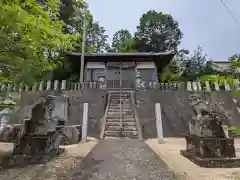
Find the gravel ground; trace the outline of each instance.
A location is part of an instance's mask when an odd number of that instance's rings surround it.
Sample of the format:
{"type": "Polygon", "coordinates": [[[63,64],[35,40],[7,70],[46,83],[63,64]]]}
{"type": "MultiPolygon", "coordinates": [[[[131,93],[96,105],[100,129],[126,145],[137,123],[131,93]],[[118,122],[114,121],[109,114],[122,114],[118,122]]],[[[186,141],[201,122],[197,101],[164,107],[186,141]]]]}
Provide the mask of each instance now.
{"type": "MultiPolygon", "coordinates": [[[[180,174],[186,175],[188,178],[188,180],[240,180],[240,168],[203,168],[199,167],[195,164],[184,157],[180,155],[180,150],[184,150],[186,147],[185,143],[185,139],[181,138],[165,138],[163,144],[158,144],[157,139],[151,139],[146,141],[146,142],[155,153],[167,164],[169,168],[175,171],[180,174]]],[[[240,139],[236,139],[235,142],[235,146],[239,146],[240,144],[240,139]]]]}
{"type": "MultiPolygon", "coordinates": [[[[184,179],[183,177],[178,175],[169,169],[167,166],[143,141],[135,140],[106,139],[98,142],[97,140],[92,140],[84,144],[72,145],[66,147],[66,152],[62,155],[51,161],[45,164],[32,165],[19,168],[10,169],[0,172],[0,179],[3,180],[129,180],[180,180],[184,179]]],[[[4,150],[2,154],[10,153],[11,145],[1,144],[0,149],[4,150]]]]}
{"type": "MultiPolygon", "coordinates": [[[[98,142],[96,139],[89,137],[87,142],[83,144],[70,145],[68,146],[63,146],[65,149],[65,153],[58,157],[45,164],[28,165],[28,166],[17,167],[6,170],[0,172],[0,180],[56,180],[60,179],[58,178],[61,173],[66,174],[67,174],[69,170],[76,166],[76,164],[80,163],[87,155],[97,143],[98,142]]],[[[0,158],[5,156],[11,153],[12,151],[13,145],[8,143],[0,143],[0,158]]]]}
{"type": "MultiPolygon", "coordinates": [[[[76,161],[75,166],[70,169],[66,172],[59,172],[56,178],[59,180],[124,180],[178,180],[183,178],[179,176],[174,173],[175,172],[169,170],[166,164],[162,161],[159,158],[145,143],[138,140],[129,140],[111,139],[107,139],[99,142],[82,162],[77,163],[77,158],[76,161]]],[[[41,176],[41,179],[47,179],[48,177],[41,176]]]]}

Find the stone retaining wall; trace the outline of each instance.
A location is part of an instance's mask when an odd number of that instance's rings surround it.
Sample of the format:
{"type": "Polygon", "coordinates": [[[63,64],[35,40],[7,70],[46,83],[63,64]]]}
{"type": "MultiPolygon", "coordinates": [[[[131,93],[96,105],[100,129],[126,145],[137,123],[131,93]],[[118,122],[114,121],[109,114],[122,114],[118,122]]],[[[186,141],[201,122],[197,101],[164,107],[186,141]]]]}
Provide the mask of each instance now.
{"type": "Polygon", "coordinates": [[[66,95],[69,99],[68,116],[68,120],[66,124],[67,126],[76,125],[82,125],[83,111],[83,103],[89,103],[88,117],[89,121],[88,122],[88,136],[100,137],[100,133],[102,125],[101,120],[104,115],[105,111],[105,106],[107,102],[107,94],[105,90],[97,89],[87,89],[85,90],[62,91],[34,91],[22,92],[18,95],[17,102],[19,105],[19,107],[15,114],[13,115],[9,124],[23,124],[24,119],[28,118],[28,111],[32,108],[32,104],[38,100],[42,96],[46,96],[50,94],[53,95],[66,95]]]}
{"type": "Polygon", "coordinates": [[[89,104],[88,115],[88,135],[91,136],[96,137],[100,137],[100,133],[102,124],[101,120],[104,115],[105,111],[105,106],[107,102],[107,93],[105,90],[97,89],[88,89],[90,90],[74,91],[67,91],[63,93],[68,96],[70,101],[69,114],[69,119],[68,123],[69,125],[82,124],[83,112],[83,106],[84,102],[89,104]]]}
{"type": "Polygon", "coordinates": [[[178,137],[186,135],[188,131],[188,123],[189,119],[193,117],[193,111],[189,104],[188,97],[188,92],[177,90],[160,91],[152,90],[148,90],[142,91],[140,90],[136,92],[137,111],[140,121],[140,123],[143,128],[143,138],[157,138],[157,133],[155,115],[155,103],[161,103],[161,109],[163,128],[163,133],[164,137],[178,137]]]}

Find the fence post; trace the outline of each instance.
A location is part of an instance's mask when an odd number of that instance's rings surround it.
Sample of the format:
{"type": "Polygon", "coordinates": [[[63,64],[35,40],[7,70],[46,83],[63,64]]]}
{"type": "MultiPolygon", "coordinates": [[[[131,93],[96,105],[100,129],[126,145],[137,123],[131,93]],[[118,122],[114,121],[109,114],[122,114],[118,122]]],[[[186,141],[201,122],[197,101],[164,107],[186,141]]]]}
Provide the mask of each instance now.
{"type": "Polygon", "coordinates": [[[58,86],[59,82],[60,81],[56,80],[54,82],[54,90],[58,90],[58,86]]]}
{"type": "Polygon", "coordinates": [[[192,84],[189,80],[187,83],[187,89],[188,91],[192,91],[192,84]]]}
{"type": "Polygon", "coordinates": [[[37,89],[37,83],[34,83],[32,87],[32,91],[36,91],[37,89]]]}
{"type": "Polygon", "coordinates": [[[81,142],[84,143],[87,141],[87,135],[88,121],[88,103],[84,103],[83,108],[83,114],[82,129],[82,137],[81,142]]]}
{"type": "Polygon", "coordinates": [[[19,88],[19,92],[22,92],[23,90],[23,83],[20,83],[19,88]]]}
{"type": "Polygon", "coordinates": [[[51,81],[49,80],[48,79],[47,84],[46,90],[51,90],[51,81]]]}
{"type": "Polygon", "coordinates": [[[197,81],[197,86],[199,91],[202,91],[202,86],[201,83],[203,82],[197,81]]]}
{"type": "Polygon", "coordinates": [[[163,139],[163,131],[162,122],[161,111],[161,107],[160,103],[156,103],[155,106],[155,113],[156,121],[157,131],[157,135],[158,143],[161,144],[164,142],[163,139]]]}
{"type": "Polygon", "coordinates": [[[231,89],[231,88],[228,82],[225,80],[224,82],[224,86],[226,91],[230,91],[231,89]]]}
{"type": "Polygon", "coordinates": [[[61,86],[61,90],[66,90],[66,80],[62,80],[61,86]]]}
{"type": "Polygon", "coordinates": [[[220,88],[218,82],[215,82],[214,85],[215,85],[215,89],[216,91],[220,91],[220,88]]]}
{"type": "Polygon", "coordinates": [[[29,90],[29,86],[27,85],[25,85],[25,91],[28,92],[29,90]]]}
{"type": "Polygon", "coordinates": [[[45,82],[41,81],[39,85],[39,89],[38,87],[39,91],[43,91],[44,90],[43,87],[43,83],[45,82]]]}
{"type": "Polygon", "coordinates": [[[194,81],[192,83],[192,87],[193,91],[198,91],[197,83],[194,81]]]}
{"type": "Polygon", "coordinates": [[[239,91],[239,83],[240,85],[239,79],[235,79],[235,84],[236,82],[235,86],[236,84],[236,91],[239,91]]]}
{"type": "Polygon", "coordinates": [[[209,82],[210,81],[205,81],[206,89],[207,92],[211,92],[211,88],[209,82]]]}

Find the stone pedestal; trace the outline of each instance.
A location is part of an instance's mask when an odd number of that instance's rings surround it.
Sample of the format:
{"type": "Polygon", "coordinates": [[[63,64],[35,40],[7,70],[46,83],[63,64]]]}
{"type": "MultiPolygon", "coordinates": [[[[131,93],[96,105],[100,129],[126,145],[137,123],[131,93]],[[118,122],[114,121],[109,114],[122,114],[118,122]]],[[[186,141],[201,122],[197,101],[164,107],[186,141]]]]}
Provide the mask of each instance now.
{"type": "Polygon", "coordinates": [[[235,167],[240,167],[240,158],[236,156],[234,145],[234,139],[232,138],[227,138],[205,137],[201,137],[193,136],[189,135],[191,136],[186,136],[186,150],[181,150],[180,153],[182,155],[193,162],[197,165],[201,167],[217,168],[221,168],[226,167],[226,168],[235,167]]]}

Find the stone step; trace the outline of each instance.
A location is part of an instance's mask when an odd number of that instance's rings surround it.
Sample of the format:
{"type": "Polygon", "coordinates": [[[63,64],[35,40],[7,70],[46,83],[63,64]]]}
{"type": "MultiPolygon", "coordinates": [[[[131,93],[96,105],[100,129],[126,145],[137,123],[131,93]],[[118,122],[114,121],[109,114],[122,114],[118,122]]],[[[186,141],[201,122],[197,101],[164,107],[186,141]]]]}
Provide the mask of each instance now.
{"type": "Polygon", "coordinates": [[[123,97],[117,96],[119,97],[115,96],[113,97],[108,98],[111,100],[115,99],[114,100],[124,99],[125,100],[131,100],[131,98],[129,97],[125,97],[121,96],[123,97]]]}
{"type": "Polygon", "coordinates": [[[120,108],[122,109],[118,108],[113,108],[109,107],[108,110],[110,112],[120,112],[120,109],[123,113],[124,112],[132,111],[132,107],[131,109],[129,108],[120,108]]]}
{"type": "MultiPolygon", "coordinates": [[[[112,100],[114,101],[109,101],[110,103],[115,104],[120,104],[120,101],[118,100],[112,100]]],[[[132,102],[130,101],[121,101],[122,104],[132,104],[132,102]]]]}
{"type": "Polygon", "coordinates": [[[120,108],[119,106],[119,108],[115,108],[109,107],[108,110],[113,111],[121,111],[119,110],[126,111],[133,111],[133,108],[132,108],[126,107],[128,108],[124,107],[120,108]]]}
{"type": "Polygon", "coordinates": [[[109,99],[110,101],[115,100],[121,100],[119,99],[127,101],[131,101],[131,98],[127,97],[110,97],[109,99]]]}
{"type": "MultiPolygon", "coordinates": [[[[106,125],[113,126],[120,126],[120,121],[108,121],[107,120],[106,125]]],[[[123,126],[136,126],[136,122],[135,121],[133,122],[124,122],[123,120],[122,124],[123,122],[123,126]]]]}
{"type": "Polygon", "coordinates": [[[130,111],[126,112],[125,110],[125,112],[115,111],[108,111],[107,114],[109,116],[116,116],[120,117],[120,115],[127,117],[128,116],[134,116],[134,113],[130,111]]]}
{"type": "Polygon", "coordinates": [[[108,109],[113,110],[120,110],[121,109],[127,111],[125,110],[129,110],[133,111],[133,108],[131,107],[126,107],[122,106],[121,108],[119,107],[109,106],[108,109]]]}
{"type": "MultiPolygon", "coordinates": [[[[105,126],[107,128],[120,128],[121,122],[117,122],[111,123],[107,122],[105,126]]],[[[122,127],[125,129],[133,130],[137,130],[136,126],[137,125],[133,123],[131,124],[125,123],[124,122],[122,127]]]]}
{"type": "MultiPolygon", "coordinates": [[[[120,105],[121,104],[109,104],[109,108],[113,108],[114,109],[115,108],[116,109],[120,108],[120,105]]],[[[128,104],[130,105],[125,104],[121,106],[123,108],[131,108],[132,109],[133,108],[132,105],[128,104]]]]}
{"type": "Polygon", "coordinates": [[[135,126],[124,126],[122,127],[124,132],[129,131],[137,131],[137,127],[135,126]]]}
{"type": "Polygon", "coordinates": [[[118,131],[105,131],[104,135],[105,133],[105,136],[108,136],[119,137],[123,136],[127,137],[138,136],[138,132],[136,131],[124,131],[121,133],[118,131]]]}
{"type": "MultiPolygon", "coordinates": [[[[121,129],[120,124],[117,126],[107,126],[107,124],[105,128],[106,130],[107,131],[120,131],[121,129]]],[[[134,126],[124,126],[122,127],[123,131],[123,132],[128,131],[137,131],[137,128],[134,126]]]]}
{"type": "Polygon", "coordinates": [[[118,94],[111,94],[110,97],[126,97],[130,98],[132,97],[128,94],[120,94],[122,95],[118,94]]]}
{"type": "Polygon", "coordinates": [[[131,96],[131,94],[127,92],[123,92],[119,93],[121,92],[118,92],[114,93],[110,93],[111,96],[120,95],[131,96]]]}
{"type": "Polygon", "coordinates": [[[123,116],[123,117],[111,115],[107,115],[106,119],[109,120],[120,120],[121,119],[126,122],[133,121],[135,121],[135,117],[133,116],[123,116]]]}
{"type": "MultiPolygon", "coordinates": [[[[120,99],[112,99],[114,100],[109,100],[110,103],[120,104],[120,99]]],[[[132,104],[132,101],[128,100],[121,100],[122,105],[123,103],[132,104]]]]}
{"type": "Polygon", "coordinates": [[[110,100],[117,99],[119,100],[120,99],[132,100],[130,99],[132,98],[128,97],[120,96],[122,97],[118,96],[112,96],[111,95],[110,100]]]}
{"type": "Polygon", "coordinates": [[[108,115],[106,117],[107,121],[108,119],[111,120],[111,119],[116,120],[120,120],[120,119],[128,121],[130,120],[134,120],[135,122],[135,116],[129,116],[125,115],[121,117],[120,116],[108,115]]]}
{"type": "MultiPolygon", "coordinates": [[[[125,118],[127,119],[123,119],[123,123],[135,123],[136,122],[135,118],[125,118]]],[[[120,118],[116,118],[108,117],[106,119],[107,122],[120,122],[120,118]]]]}
{"type": "Polygon", "coordinates": [[[133,108],[127,107],[121,107],[123,108],[118,107],[114,108],[116,107],[108,107],[108,110],[113,111],[121,111],[119,110],[128,111],[133,111],[133,108]]]}
{"type": "Polygon", "coordinates": [[[131,111],[121,111],[120,113],[120,110],[116,110],[114,111],[108,111],[107,114],[110,115],[114,115],[112,114],[120,116],[120,114],[125,115],[132,115],[135,113],[131,111]]]}
{"type": "Polygon", "coordinates": [[[126,103],[125,101],[123,104],[123,101],[120,105],[120,102],[110,102],[109,105],[116,106],[121,106],[119,105],[124,106],[122,105],[128,106],[132,106],[132,103],[130,102],[126,103]]]}
{"type": "Polygon", "coordinates": [[[121,109],[123,113],[124,112],[133,112],[133,108],[128,108],[124,107],[120,108],[119,106],[119,108],[115,108],[109,107],[108,110],[111,111],[120,112],[121,109]]]}
{"type": "Polygon", "coordinates": [[[121,99],[119,98],[124,99],[131,99],[131,97],[127,96],[112,96],[108,99],[121,99]]]}
{"type": "Polygon", "coordinates": [[[107,126],[105,127],[105,131],[115,131],[120,132],[120,125],[118,126],[107,126]]]}
{"type": "Polygon", "coordinates": [[[110,115],[114,115],[112,114],[120,116],[120,114],[125,115],[134,115],[134,112],[130,111],[121,111],[120,113],[120,110],[117,110],[113,111],[108,111],[107,114],[110,115]]]}
{"type": "Polygon", "coordinates": [[[117,101],[121,101],[119,100],[127,102],[131,102],[131,99],[123,98],[112,98],[111,97],[110,102],[117,101]]]}
{"type": "Polygon", "coordinates": [[[108,110],[107,115],[121,117],[125,116],[124,117],[132,116],[130,117],[134,116],[134,112],[130,111],[121,112],[119,111],[109,111],[108,110]]]}
{"type": "Polygon", "coordinates": [[[119,111],[109,111],[108,110],[107,115],[111,115],[118,116],[120,117],[120,113],[122,116],[127,116],[125,115],[129,116],[133,116],[134,114],[134,112],[130,111],[121,112],[119,111]]]}
{"type": "Polygon", "coordinates": [[[121,104],[120,101],[116,101],[118,100],[114,101],[109,101],[110,103],[108,104],[113,105],[121,105],[119,104],[126,105],[132,105],[132,102],[130,102],[124,101],[126,102],[122,101],[121,100],[121,104]]]}
{"type": "Polygon", "coordinates": [[[118,94],[111,94],[110,97],[126,97],[130,98],[132,97],[128,94],[120,94],[122,95],[118,94]]]}

